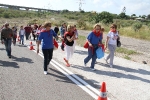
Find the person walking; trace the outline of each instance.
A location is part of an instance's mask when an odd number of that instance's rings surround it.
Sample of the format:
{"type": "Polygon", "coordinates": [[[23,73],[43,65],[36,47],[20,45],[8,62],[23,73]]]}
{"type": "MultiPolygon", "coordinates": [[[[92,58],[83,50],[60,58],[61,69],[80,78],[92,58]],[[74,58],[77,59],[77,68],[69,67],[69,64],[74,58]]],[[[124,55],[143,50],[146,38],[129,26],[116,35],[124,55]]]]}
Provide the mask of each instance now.
{"type": "Polygon", "coordinates": [[[13,35],[13,43],[15,47],[16,44],[17,32],[15,27],[12,27],[13,35]]]}
{"type": "Polygon", "coordinates": [[[74,26],[70,25],[68,25],[67,28],[67,32],[65,32],[64,37],[64,41],[65,45],[64,50],[65,48],[66,57],[64,59],[66,63],[66,66],[69,67],[70,66],[69,61],[69,60],[72,56],[74,52],[73,46],[75,37],[74,28],[74,26]]]}
{"type": "Polygon", "coordinates": [[[21,26],[19,32],[20,39],[20,43],[19,43],[20,45],[22,41],[22,45],[24,45],[24,37],[26,33],[24,28],[22,27],[24,26],[21,26]]]}
{"type": "Polygon", "coordinates": [[[44,26],[45,29],[41,31],[41,32],[38,39],[37,44],[37,53],[39,53],[39,44],[41,44],[42,46],[42,50],[44,57],[44,72],[45,76],[47,73],[47,69],[50,62],[52,58],[53,54],[53,47],[54,49],[53,41],[53,37],[58,38],[56,34],[51,28],[51,23],[47,22],[49,23],[45,23],[44,26]],[[42,44],[41,43],[42,41],[42,44]]]}
{"type": "MultiPolygon", "coordinates": [[[[102,26],[101,31],[102,38],[103,40],[103,35],[105,30],[102,26]]],[[[104,51],[104,44],[102,48],[104,51]]],[[[95,64],[97,64],[97,61],[95,61],[95,64]]],[[[102,44],[103,44],[103,43],[102,42],[102,44]]]]}
{"type": "Polygon", "coordinates": [[[78,38],[78,32],[75,24],[74,27],[74,32],[75,36],[73,48],[75,52],[76,41],[78,38]]]}
{"type": "Polygon", "coordinates": [[[12,39],[13,33],[12,29],[9,28],[9,24],[7,22],[4,26],[6,27],[2,29],[1,33],[1,37],[2,45],[4,42],[7,54],[8,57],[11,58],[11,49],[12,39]]]}
{"type": "Polygon", "coordinates": [[[55,32],[58,36],[59,29],[58,25],[56,25],[54,29],[55,32]]]}
{"type": "Polygon", "coordinates": [[[25,29],[26,35],[26,40],[29,40],[29,37],[32,30],[31,25],[27,25],[24,29],[25,29]]]}
{"type": "Polygon", "coordinates": [[[39,26],[36,33],[37,38],[37,42],[41,31],[43,28],[42,24],[41,26],[40,24],[39,26]]]}
{"type": "MultiPolygon", "coordinates": [[[[63,23],[60,29],[61,37],[61,38],[64,39],[64,33],[66,32],[67,28],[66,27],[66,23],[63,23]]],[[[64,50],[64,40],[63,40],[62,41],[61,48],[63,52],[64,50]]]]}
{"type": "Polygon", "coordinates": [[[89,45],[88,50],[88,55],[84,60],[84,66],[86,66],[90,59],[92,59],[91,66],[90,65],[91,70],[95,71],[94,70],[96,69],[94,69],[96,58],[97,60],[96,50],[97,50],[100,45],[101,47],[102,41],[102,35],[100,31],[101,31],[101,25],[98,24],[97,23],[94,27],[93,31],[90,33],[89,34],[87,37],[88,45],[89,45]]]}
{"type": "Polygon", "coordinates": [[[2,29],[4,29],[5,25],[2,25],[1,29],[0,27],[0,31],[1,33],[2,29]]]}
{"type": "Polygon", "coordinates": [[[105,59],[105,60],[108,65],[108,59],[110,59],[109,66],[112,67],[113,67],[114,51],[115,52],[117,45],[117,40],[119,37],[119,35],[117,29],[117,25],[116,24],[112,24],[110,28],[110,31],[108,32],[105,46],[105,48],[106,50],[108,46],[109,54],[105,59]]]}

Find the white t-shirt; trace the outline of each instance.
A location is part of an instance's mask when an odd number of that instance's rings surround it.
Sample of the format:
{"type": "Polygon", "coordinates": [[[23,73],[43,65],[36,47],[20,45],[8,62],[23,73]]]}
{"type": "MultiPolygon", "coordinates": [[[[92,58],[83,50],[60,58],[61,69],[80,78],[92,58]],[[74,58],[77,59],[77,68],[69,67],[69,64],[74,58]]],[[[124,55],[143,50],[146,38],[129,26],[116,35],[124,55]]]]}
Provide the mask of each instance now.
{"type": "Polygon", "coordinates": [[[109,37],[108,44],[117,45],[117,39],[119,35],[118,36],[118,32],[114,33],[110,31],[107,35],[109,37]]]}

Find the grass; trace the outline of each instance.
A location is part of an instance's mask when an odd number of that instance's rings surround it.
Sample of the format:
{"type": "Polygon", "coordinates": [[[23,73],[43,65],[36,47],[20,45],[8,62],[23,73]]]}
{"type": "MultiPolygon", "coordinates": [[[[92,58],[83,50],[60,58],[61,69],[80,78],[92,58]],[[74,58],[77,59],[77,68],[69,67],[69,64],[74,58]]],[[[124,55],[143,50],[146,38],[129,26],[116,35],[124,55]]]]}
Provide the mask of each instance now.
{"type": "Polygon", "coordinates": [[[131,59],[128,55],[125,55],[124,58],[128,60],[132,60],[131,59]]]}
{"type": "Polygon", "coordinates": [[[129,55],[137,54],[137,52],[132,50],[129,50],[125,48],[121,47],[120,47],[116,49],[116,52],[121,53],[123,53],[129,55]]]}
{"type": "Polygon", "coordinates": [[[86,37],[84,36],[79,35],[79,37],[77,41],[77,44],[82,47],[83,47],[83,46],[86,41],[86,37]]]}

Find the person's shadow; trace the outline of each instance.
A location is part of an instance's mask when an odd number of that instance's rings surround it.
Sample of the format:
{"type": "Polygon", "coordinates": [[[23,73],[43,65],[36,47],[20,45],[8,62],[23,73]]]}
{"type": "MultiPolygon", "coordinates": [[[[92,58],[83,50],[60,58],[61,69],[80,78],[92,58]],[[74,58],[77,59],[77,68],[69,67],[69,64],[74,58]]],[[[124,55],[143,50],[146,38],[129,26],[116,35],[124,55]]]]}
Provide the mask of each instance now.
{"type": "Polygon", "coordinates": [[[23,57],[19,58],[18,58],[14,56],[12,56],[13,61],[24,62],[31,63],[35,63],[31,60],[33,59],[23,57]]]}
{"type": "Polygon", "coordinates": [[[0,66],[5,67],[10,67],[19,68],[18,64],[15,62],[4,61],[0,60],[0,66]]]}
{"type": "Polygon", "coordinates": [[[57,79],[56,81],[62,82],[76,84],[73,82],[67,77],[59,71],[58,71],[53,68],[49,68],[50,70],[54,72],[55,73],[49,73],[47,74],[58,78],[61,80],[59,80],[57,79]]]}
{"type": "MultiPolygon", "coordinates": [[[[148,79],[141,78],[141,77],[130,74],[124,74],[120,72],[105,71],[100,70],[92,71],[91,70],[89,67],[85,67],[78,65],[74,65],[71,67],[75,68],[89,72],[92,72],[97,74],[111,77],[122,78],[130,79],[134,80],[138,80],[148,83],[150,83],[150,80],[148,79]]],[[[115,68],[119,70],[123,70],[129,72],[137,73],[146,75],[150,75],[150,72],[146,70],[143,69],[137,70],[131,68],[127,68],[119,66],[114,65],[113,68],[115,68]]],[[[109,67],[109,66],[103,63],[96,63],[102,66],[99,67],[109,67]]]]}

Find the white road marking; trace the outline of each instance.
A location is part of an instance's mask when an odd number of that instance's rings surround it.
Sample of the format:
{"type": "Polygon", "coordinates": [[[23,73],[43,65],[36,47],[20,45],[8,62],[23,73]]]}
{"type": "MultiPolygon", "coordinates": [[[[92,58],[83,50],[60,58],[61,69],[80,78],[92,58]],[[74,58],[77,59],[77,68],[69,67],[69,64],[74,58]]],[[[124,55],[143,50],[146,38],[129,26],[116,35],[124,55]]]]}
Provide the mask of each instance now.
{"type": "MultiPolygon", "coordinates": [[[[86,82],[70,71],[63,66],[59,64],[59,63],[52,59],[50,63],[57,69],[61,72],[76,84],[81,88],[95,99],[97,99],[99,94],[100,94],[100,91],[97,90],[86,82]],[[95,95],[96,94],[98,95],[95,95]]],[[[40,50],[38,55],[42,57],[43,59],[44,57],[42,53],[42,51],[41,53],[40,50]]],[[[36,54],[36,50],[31,50],[34,51],[36,54]]],[[[29,46],[26,47],[31,48],[29,46]]],[[[109,98],[106,99],[111,100],[109,98]]]]}

